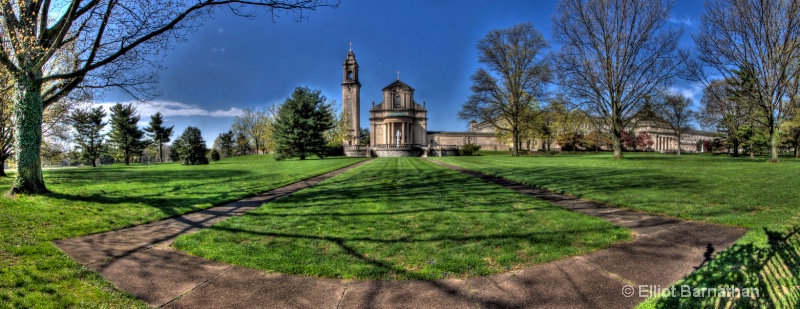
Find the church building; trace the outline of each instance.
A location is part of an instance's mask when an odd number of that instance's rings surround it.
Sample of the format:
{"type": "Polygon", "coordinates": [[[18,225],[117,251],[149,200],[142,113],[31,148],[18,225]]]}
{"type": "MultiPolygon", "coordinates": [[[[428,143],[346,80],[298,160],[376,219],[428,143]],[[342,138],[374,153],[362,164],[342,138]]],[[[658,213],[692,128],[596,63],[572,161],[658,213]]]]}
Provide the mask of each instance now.
{"type": "Polygon", "coordinates": [[[342,100],[344,116],[349,123],[343,144],[345,149],[345,154],[349,156],[418,156],[424,154],[427,150],[427,112],[424,101],[421,105],[414,100],[414,89],[400,80],[398,75],[397,80],[383,88],[383,101],[377,104],[373,102],[369,112],[370,117],[369,132],[369,146],[363,145],[358,145],[360,123],[360,97],[361,84],[358,78],[358,65],[352,49],[348,53],[343,66],[344,80],[342,84],[342,100]]]}

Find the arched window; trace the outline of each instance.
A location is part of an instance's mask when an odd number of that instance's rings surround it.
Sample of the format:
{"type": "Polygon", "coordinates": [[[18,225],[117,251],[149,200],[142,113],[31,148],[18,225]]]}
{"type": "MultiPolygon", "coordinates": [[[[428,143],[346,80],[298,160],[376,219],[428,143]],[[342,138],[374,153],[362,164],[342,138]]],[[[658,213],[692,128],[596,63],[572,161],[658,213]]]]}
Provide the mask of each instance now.
{"type": "Polygon", "coordinates": [[[353,73],[352,71],[348,71],[347,74],[347,80],[353,80],[353,73]]]}
{"type": "Polygon", "coordinates": [[[395,98],[394,103],[394,107],[397,108],[401,107],[401,99],[400,95],[396,95],[395,98]]]}

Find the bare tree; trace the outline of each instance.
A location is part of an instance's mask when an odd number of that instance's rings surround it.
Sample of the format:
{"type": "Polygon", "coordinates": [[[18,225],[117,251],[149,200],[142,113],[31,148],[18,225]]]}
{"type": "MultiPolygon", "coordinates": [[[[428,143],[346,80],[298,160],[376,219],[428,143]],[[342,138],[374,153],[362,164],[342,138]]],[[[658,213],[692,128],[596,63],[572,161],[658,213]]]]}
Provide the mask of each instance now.
{"type": "Polygon", "coordinates": [[[695,115],[694,111],[690,109],[692,100],[679,94],[666,94],[658,108],[660,111],[659,113],[667,125],[677,137],[677,154],[681,155],[681,142],[683,134],[690,130],[689,123],[694,119],[695,115]]]}
{"type": "Polygon", "coordinates": [[[708,76],[721,75],[725,78],[734,78],[740,71],[745,70],[754,77],[755,93],[751,94],[754,105],[763,117],[753,118],[768,129],[770,144],[770,162],[778,162],[779,132],[780,126],[785,117],[786,105],[796,93],[796,81],[800,76],[800,67],[797,60],[800,54],[800,1],[788,0],[769,1],[757,0],[709,0],[706,4],[706,10],[702,16],[700,30],[694,37],[697,46],[696,57],[700,64],[688,66],[695,69],[692,75],[700,81],[708,80],[708,76]]]}
{"type": "Polygon", "coordinates": [[[213,14],[216,8],[228,8],[243,16],[247,7],[260,7],[274,15],[283,12],[292,12],[301,19],[308,11],[327,4],[324,0],[211,0],[184,1],[156,0],[125,1],[111,0],[83,0],[60,1],[42,0],[38,1],[3,1],[0,5],[0,33],[3,37],[0,46],[0,64],[13,78],[17,91],[14,107],[15,112],[17,175],[9,193],[42,193],[47,191],[42,175],[39,152],[42,142],[42,113],[48,107],[78,88],[94,89],[117,87],[138,98],[154,94],[155,69],[158,65],[153,56],[167,49],[173,42],[183,40],[187,33],[197,29],[205,18],[213,14]],[[75,57],[59,57],[64,54],[71,54],[75,57]]]}
{"type": "Polygon", "coordinates": [[[553,17],[554,27],[554,41],[561,44],[561,50],[556,54],[554,71],[558,73],[560,85],[584,107],[589,114],[602,119],[613,140],[614,158],[622,158],[621,133],[644,104],[646,97],[658,92],[678,74],[677,46],[682,30],[664,29],[671,7],[670,3],[660,0],[560,0],[553,17]]]}
{"type": "Polygon", "coordinates": [[[498,130],[511,133],[513,140],[513,155],[519,155],[521,126],[524,121],[524,116],[539,107],[540,100],[544,95],[544,85],[550,78],[549,68],[540,55],[548,45],[541,33],[536,30],[531,23],[522,23],[507,29],[493,30],[478,42],[479,62],[487,66],[488,70],[481,68],[472,75],[473,84],[471,88],[473,93],[463,105],[458,117],[463,120],[474,120],[491,124],[498,130]]]}

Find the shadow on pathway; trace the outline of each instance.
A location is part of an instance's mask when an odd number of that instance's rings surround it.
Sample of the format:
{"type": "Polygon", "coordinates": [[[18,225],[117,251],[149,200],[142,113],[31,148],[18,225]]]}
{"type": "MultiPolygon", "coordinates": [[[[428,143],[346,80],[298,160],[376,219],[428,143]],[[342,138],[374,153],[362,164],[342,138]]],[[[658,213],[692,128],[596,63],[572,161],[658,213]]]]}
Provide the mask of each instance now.
{"type": "Polygon", "coordinates": [[[437,162],[432,162],[579,212],[591,215],[631,229],[637,235],[634,240],[587,254],[497,275],[464,279],[388,281],[374,280],[342,280],[269,273],[208,260],[172,249],[170,245],[179,235],[196,231],[232,216],[240,215],[265,203],[315,184],[366,163],[367,161],[236,202],[169,219],[111,232],[58,241],[56,245],[79,262],[99,273],[116,286],[140,298],[151,306],[177,308],[288,308],[526,308],[535,307],[560,308],[617,308],[632,307],[641,302],[649,291],[637,289],[642,286],[665,289],[697,268],[719,251],[729,246],[745,233],[746,229],[686,221],[625,210],[558,194],[437,162]],[[623,295],[629,285],[634,287],[632,296],[623,295]]]}

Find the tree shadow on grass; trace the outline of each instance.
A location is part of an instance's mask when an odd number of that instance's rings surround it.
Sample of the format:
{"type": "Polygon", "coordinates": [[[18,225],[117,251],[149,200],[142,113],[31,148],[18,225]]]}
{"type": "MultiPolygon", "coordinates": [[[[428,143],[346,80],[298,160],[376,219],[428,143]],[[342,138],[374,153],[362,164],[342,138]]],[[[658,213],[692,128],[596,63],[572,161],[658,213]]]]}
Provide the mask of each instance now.
{"type": "Polygon", "coordinates": [[[768,247],[757,247],[751,244],[736,244],[720,253],[716,257],[676,284],[676,297],[660,297],[655,302],[655,308],[703,308],[707,307],[726,308],[800,308],[800,227],[796,227],[786,232],[778,232],[765,229],[768,239],[768,247]],[[678,292],[684,287],[693,293],[697,291],[698,295],[682,295],[678,292]]]}
{"type": "MultiPolygon", "coordinates": [[[[78,190],[60,191],[56,188],[46,195],[55,199],[71,201],[99,203],[111,206],[122,204],[141,204],[156,208],[170,217],[203,208],[194,205],[211,204],[218,204],[249,195],[245,190],[230,190],[230,186],[225,185],[236,179],[246,177],[253,173],[248,171],[219,169],[219,170],[188,171],[162,170],[137,170],[133,172],[124,172],[116,170],[100,170],[92,171],[92,176],[100,182],[97,187],[84,191],[78,190]],[[175,194],[184,190],[188,194],[175,194]],[[133,187],[135,191],[128,191],[133,187]]],[[[87,176],[82,174],[65,174],[64,177],[87,176]]]]}

